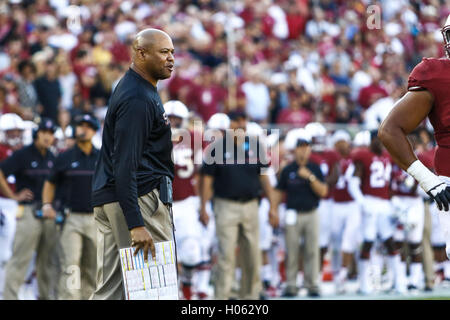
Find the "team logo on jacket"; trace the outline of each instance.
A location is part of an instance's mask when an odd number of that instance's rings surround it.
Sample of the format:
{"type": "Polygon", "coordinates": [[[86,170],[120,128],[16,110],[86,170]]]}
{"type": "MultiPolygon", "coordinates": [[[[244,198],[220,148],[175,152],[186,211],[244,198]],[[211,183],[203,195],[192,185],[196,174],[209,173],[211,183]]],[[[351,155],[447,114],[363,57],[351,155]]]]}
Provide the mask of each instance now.
{"type": "Polygon", "coordinates": [[[53,166],[53,161],[48,161],[48,168],[52,168],[53,166]]]}
{"type": "Polygon", "coordinates": [[[33,161],[31,164],[32,169],[33,168],[36,168],[38,166],[38,162],[37,161],[33,161]]]}
{"type": "Polygon", "coordinates": [[[163,118],[165,122],[166,125],[169,125],[169,123],[170,125],[169,120],[165,112],[163,114],[163,118]]]}
{"type": "Polygon", "coordinates": [[[79,166],[79,162],[75,161],[77,162],[73,162],[71,165],[72,168],[75,168],[79,166]]]}

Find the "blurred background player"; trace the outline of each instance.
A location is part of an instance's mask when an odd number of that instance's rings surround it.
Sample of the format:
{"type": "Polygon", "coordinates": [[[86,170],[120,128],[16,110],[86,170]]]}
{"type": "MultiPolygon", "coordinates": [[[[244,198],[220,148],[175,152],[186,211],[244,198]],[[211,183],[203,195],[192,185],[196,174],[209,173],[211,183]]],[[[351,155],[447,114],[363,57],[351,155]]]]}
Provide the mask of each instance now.
{"type": "MultiPolygon", "coordinates": [[[[16,200],[5,197],[0,192],[0,299],[3,295],[4,279],[4,268],[12,253],[12,248],[16,224],[16,216],[18,205],[16,200]]],[[[23,147],[23,132],[25,128],[22,118],[16,114],[10,113],[0,116],[0,162],[11,156],[13,152],[23,147]]],[[[10,175],[7,179],[10,188],[14,193],[15,189],[15,177],[10,175]]]]}
{"type": "MultiPolygon", "coordinates": [[[[175,175],[173,183],[173,208],[176,240],[177,244],[178,260],[181,270],[180,274],[181,288],[184,298],[190,300],[194,295],[199,299],[209,298],[209,287],[211,263],[211,248],[214,237],[214,223],[209,223],[206,227],[200,222],[198,214],[200,207],[200,201],[198,193],[199,176],[198,172],[199,166],[195,163],[201,163],[202,149],[202,137],[187,129],[187,123],[189,115],[188,108],[181,102],[177,100],[172,100],[164,103],[164,109],[170,121],[174,142],[173,153],[175,168],[175,175]],[[194,139],[200,139],[200,143],[196,143],[194,139]],[[198,145],[198,150],[194,149],[198,145]]],[[[207,211],[209,215],[210,207],[207,211]]]]}
{"type": "MultiPolygon", "coordinates": [[[[262,253],[262,260],[261,277],[266,297],[275,297],[279,295],[279,288],[281,284],[281,279],[279,271],[281,262],[284,266],[282,259],[280,262],[280,254],[284,254],[285,249],[284,240],[284,231],[283,233],[284,224],[285,202],[283,201],[278,207],[278,225],[274,225],[273,219],[270,219],[270,204],[267,197],[263,197],[260,202],[259,209],[260,235],[260,245],[262,253]]],[[[287,159],[288,150],[287,152],[284,147],[284,136],[280,137],[278,132],[266,136],[266,143],[270,159],[270,165],[266,172],[272,186],[275,187],[282,169],[291,161],[287,159]]]]}
{"type": "Polygon", "coordinates": [[[319,165],[326,182],[329,186],[327,195],[324,198],[320,199],[318,211],[320,219],[319,237],[321,272],[323,268],[324,259],[330,245],[332,224],[331,226],[332,216],[331,208],[332,204],[332,193],[333,191],[331,178],[336,175],[337,167],[337,161],[338,157],[335,151],[327,147],[327,130],[323,125],[317,122],[311,122],[306,125],[305,129],[311,137],[312,145],[311,161],[319,165]]]}
{"type": "MultiPolygon", "coordinates": [[[[392,196],[391,200],[397,217],[397,227],[394,234],[397,250],[400,250],[401,256],[401,261],[398,266],[397,274],[398,280],[398,290],[404,293],[408,290],[415,290],[424,288],[423,281],[422,250],[421,242],[423,237],[425,206],[422,198],[419,194],[417,188],[418,186],[415,180],[398,166],[395,163],[392,168],[391,192],[392,196]],[[407,267],[409,264],[409,279],[407,276],[407,267]]],[[[418,145],[411,136],[409,141],[413,140],[413,146],[418,145]]]]}
{"type": "Polygon", "coordinates": [[[376,131],[371,131],[371,137],[369,149],[363,147],[353,150],[351,157],[355,167],[354,173],[349,182],[349,193],[358,204],[362,212],[362,224],[363,240],[359,258],[360,293],[365,294],[369,294],[373,289],[371,282],[371,271],[370,254],[372,247],[378,235],[388,251],[388,268],[394,276],[400,259],[393,240],[394,228],[392,221],[393,210],[390,202],[389,187],[389,182],[391,178],[392,167],[390,157],[383,151],[383,147],[380,140],[376,137],[376,131]]]}
{"type": "Polygon", "coordinates": [[[354,170],[354,166],[350,154],[352,150],[351,145],[351,136],[346,130],[338,130],[333,135],[331,139],[335,149],[338,153],[340,157],[338,164],[336,183],[334,186],[332,198],[333,200],[332,206],[331,227],[331,246],[334,251],[339,251],[341,255],[339,261],[339,269],[333,270],[337,292],[341,293],[345,292],[346,281],[348,277],[349,271],[355,258],[354,254],[356,253],[360,243],[360,233],[361,217],[360,208],[358,204],[350,195],[348,191],[348,182],[353,174],[354,170]]]}

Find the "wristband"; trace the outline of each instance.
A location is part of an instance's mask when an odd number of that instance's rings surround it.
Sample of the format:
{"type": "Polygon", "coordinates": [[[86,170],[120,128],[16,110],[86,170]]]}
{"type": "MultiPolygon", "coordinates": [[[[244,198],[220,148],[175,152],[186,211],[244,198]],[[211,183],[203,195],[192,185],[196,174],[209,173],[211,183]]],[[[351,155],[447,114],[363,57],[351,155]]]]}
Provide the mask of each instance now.
{"type": "Polygon", "coordinates": [[[417,180],[419,184],[424,190],[425,192],[429,192],[432,189],[441,184],[445,183],[437,176],[433,173],[426,167],[423,164],[420,160],[416,160],[408,167],[407,172],[409,174],[417,180]]]}
{"type": "Polygon", "coordinates": [[[50,203],[46,203],[42,206],[42,210],[44,210],[48,208],[52,208],[52,204],[50,203]]]}
{"type": "Polygon", "coordinates": [[[317,180],[317,177],[313,174],[311,174],[308,178],[308,179],[311,183],[317,180]]]}

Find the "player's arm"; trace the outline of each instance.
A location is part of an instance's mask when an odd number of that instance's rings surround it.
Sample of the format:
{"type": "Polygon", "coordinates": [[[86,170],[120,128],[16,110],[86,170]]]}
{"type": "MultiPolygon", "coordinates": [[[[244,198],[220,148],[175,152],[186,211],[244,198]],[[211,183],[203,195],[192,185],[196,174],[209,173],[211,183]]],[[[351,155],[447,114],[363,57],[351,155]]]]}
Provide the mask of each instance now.
{"type": "Polygon", "coordinates": [[[206,174],[202,174],[201,177],[202,177],[202,181],[200,184],[200,216],[199,218],[202,223],[206,226],[208,224],[209,220],[209,216],[206,211],[206,203],[212,198],[213,192],[213,187],[214,177],[211,175],[206,174]]]}
{"type": "Polygon", "coordinates": [[[423,164],[416,156],[410,143],[407,137],[428,115],[432,108],[434,100],[433,95],[427,90],[411,91],[406,94],[397,102],[392,110],[380,126],[378,136],[389,152],[395,162],[417,180],[422,188],[434,198],[440,210],[443,208],[447,211],[449,210],[450,194],[446,189],[446,184],[427,168],[423,164]]]}
{"type": "Polygon", "coordinates": [[[268,176],[264,174],[260,174],[260,180],[261,184],[266,196],[270,203],[269,218],[270,221],[272,221],[271,225],[278,225],[278,205],[280,204],[275,202],[275,191],[271,184],[268,176]]]}
{"type": "Polygon", "coordinates": [[[329,188],[333,188],[336,184],[339,178],[340,172],[339,168],[338,163],[335,163],[332,168],[330,174],[327,176],[326,181],[329,187],[329,188]]]}
{"type": "Polygon", "coordinates": [[[352,198],[361,206],[365,205],[364,204],[364,196],[361,190],[361,184],[363,176],[363,163],[359,161],[355,161],[352,166],[348,167],[346,174],[349,178],[348,179],[348,191],[352,198]],[[349,171],[348,170],[353,170],[353,174],[351,176],[349,171]]]}
{"type": "Polygon", "coordinates": [[[427,116],[431,110],[433,103],[433,97],[431,93],[425,89],[421,91],[411,91],[406,93],[401,99],[397,101],[392,110],[380,126],[378,136],[383,143],[395,162],[404,170],[408,169],[412,163],[418,160],[417,156],[414,153],[412,146],[407,137],[427,116]]]}

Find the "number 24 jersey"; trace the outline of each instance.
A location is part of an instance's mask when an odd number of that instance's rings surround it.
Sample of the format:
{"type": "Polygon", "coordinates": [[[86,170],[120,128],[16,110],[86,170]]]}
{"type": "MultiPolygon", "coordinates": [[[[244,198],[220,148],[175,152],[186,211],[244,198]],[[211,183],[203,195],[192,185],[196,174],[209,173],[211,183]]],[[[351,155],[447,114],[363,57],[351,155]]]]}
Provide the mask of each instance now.
{"type": "Polygon", "coordinates": [[[364,195],[369,195],[384,199],[390,199],[389,188],[391,178],[392,166],[392,161],[387,152],[384,152],[380,155],[375,154],[368,148],[359,148],[352,151],[351,156],[352,160],[355,164],[359,162],[363,165],[363,174],[361,184],[361,190],[364,195]]]}

